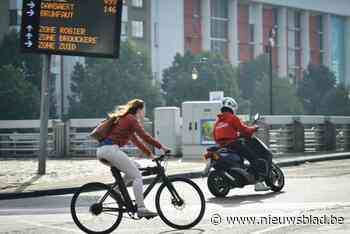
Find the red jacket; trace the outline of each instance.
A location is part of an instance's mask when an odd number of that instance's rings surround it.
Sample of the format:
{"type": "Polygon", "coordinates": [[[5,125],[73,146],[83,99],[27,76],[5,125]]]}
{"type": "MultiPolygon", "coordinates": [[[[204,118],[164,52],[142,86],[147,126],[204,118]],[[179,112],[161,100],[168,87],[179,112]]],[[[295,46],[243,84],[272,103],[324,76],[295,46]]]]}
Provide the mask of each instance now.
{"type": "Polygon", "coordinates": [[[118,120],[118,123],[113,126],[111,131],[107,138],[111,139],[113,143],[118,145],[121,147],[127,144],[130,140],[141,150],[148,156],[152,153],[138,138],[138,136],[147,143],[156,147],[160,149],[162,146],[160,143],[144,131],[143,127],[139,123],[136,118],[132,114],[128,114],[118,120]]]}
{"type": "Polygon", "coordinates": [[[246,136],[250,136],[251,135],[256,131],[256,127],[249,127],[242,122],[237,116],[229,112],[219,113],[218,115],[214,126],[213,135],[215,142],[221,146],[223,146],[227,144],[228,143],[233,142],[242,134],[246,136]]]}

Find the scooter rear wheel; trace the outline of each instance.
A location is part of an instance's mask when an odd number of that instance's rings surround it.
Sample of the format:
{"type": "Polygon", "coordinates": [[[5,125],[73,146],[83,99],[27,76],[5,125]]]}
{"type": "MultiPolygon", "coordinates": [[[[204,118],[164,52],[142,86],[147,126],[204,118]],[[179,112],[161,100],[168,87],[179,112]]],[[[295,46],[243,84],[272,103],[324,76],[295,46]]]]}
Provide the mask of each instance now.
{"type": "Polygon", "coordinates": [[[214,196],[219,197],[224,197],[229,193],[230,189],[230,187],[225,178],[216,171],[214,170],[215,171],[211,171],[208,176],[207,183],[209,190],[214,196]]]}

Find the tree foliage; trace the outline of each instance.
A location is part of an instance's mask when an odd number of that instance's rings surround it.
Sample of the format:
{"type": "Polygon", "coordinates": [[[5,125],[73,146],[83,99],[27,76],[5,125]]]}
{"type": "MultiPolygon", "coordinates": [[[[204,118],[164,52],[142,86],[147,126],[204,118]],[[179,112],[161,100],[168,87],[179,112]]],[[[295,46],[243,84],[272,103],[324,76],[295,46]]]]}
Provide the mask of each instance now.
{"type": "Polygon", "coordinates": [[[25,78],[24,74],[22,70],[11,65],[8,65],[0,67],[0,109],[0,119],[3,120],[28,119],[35,119],[39,118],[40,94],[37,87],[27,80],[25,78]]]}
{"type": "Polygon", "coordinates": [[[9,34],[5,35],[0,45],[0,66],[7,65],[11,65],[14,67],[21,68],[23,71],[27,80],[31,82],[40,89],[41,85],[42,61],[39,54],[26,54],[20,52],[20,45],[19,41],[20,35],[15,31],[11,31],[9,34]]]}
{"type": "MultiPolygon", "coordinates": [[[[117,105],[121,105],[134,98],[139,98],[145,100],[147,109],[152,110],[155,107],[161,105],[161,96],[159,84],[152,85],[153,80],[150,63],[150,59],[146,52],[140,50],[130,42],[122,42],[120,50],[120,57],[118,60],[104,59],[87,59],[86,65],[76,64],[72,78],[72,94],[70,98],[70,109],[69,111],[70,117],[89,118],[103,117],[117,105]]],[[[147,115],[152,116],[151,110],[147,115]]]]}
{"type": "MultiPolygon", "coordinates": [[[[239,84],[242,94],[242,98],[249,101],[252,112],[259,112],[263,114],[270,114],[270,87],[269,64],[266,55],[262,55],[240,66],[239,79],[239,84]]],[[[297,95],[297,91],[294,84],[292,84],[285,78],[278,77],[277,74],[273,74],[272,88],[273,110],[273,114],[285,115],[302,114],[303,112],[303,107],[297,95]]]]}
{"type": "Polygon", "coordinates": [[[224,91],[226,96],[239,97],[239,91],[237,83],[237,73],[231,64],[226,63],[224,59],[218,55],[205,52],[195,55],[190,52],[187,52],[183,55],[177,54],[174,59],[172,66],[164,70],[163,75],[163,81],[162,88],[165,93],[166,104],[170,106],[181,106],[182,102],[194,100],[209,100],[209,92],[217,90],[224,91]],[[198,79],[194,80],[192,78],[192,72],[194,68],[198,71],[198,79]]]}
{"type": "Polygon", "coordinates": [[[313,65],[309,65],[307,70],[304,73],[303,79],[299,82],[298,87],[298,94],[300,97],[304,106],[306,114],[312,114],[310,115],[319,114],[323,114],[322,108],[324,110],[322,106],[328,93],[335,89],[335,83],[336,81],[335,76],[331,70],[324,66],[313,65]]]}

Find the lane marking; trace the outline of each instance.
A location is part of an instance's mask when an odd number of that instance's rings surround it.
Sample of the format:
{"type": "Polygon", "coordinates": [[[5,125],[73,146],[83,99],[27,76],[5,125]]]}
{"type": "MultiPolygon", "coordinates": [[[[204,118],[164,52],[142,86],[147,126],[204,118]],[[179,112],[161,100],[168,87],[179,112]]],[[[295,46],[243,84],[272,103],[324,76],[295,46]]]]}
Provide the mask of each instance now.
{"type": "Polygon", "coordinates": [[[291,224],[282,224],[284,225],[280,225],[272,227],[271,227],[258,231],[253,232],[250,234],[260,234],[268,232],[279,229],[284,227],[291,226],[291,224]]]}
{"type": "Polygon", "coordinates": [[[67,231],[77,233],[83,233],[80,231],[78,231],[75,229],[60,227],[55,227],[57,226],[50,225],[39,223],[34,222],[26,220],[20,220],[17,222],[25,223],[23,224],[28,224],[33,226],[42,227],[53,229],[64,231],[67,231]]]}

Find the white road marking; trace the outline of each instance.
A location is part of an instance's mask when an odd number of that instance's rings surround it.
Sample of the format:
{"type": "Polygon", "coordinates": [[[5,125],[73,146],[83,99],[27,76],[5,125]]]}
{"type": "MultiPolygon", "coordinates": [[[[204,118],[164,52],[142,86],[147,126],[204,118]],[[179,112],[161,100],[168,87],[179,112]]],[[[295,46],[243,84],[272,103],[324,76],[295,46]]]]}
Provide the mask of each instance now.
{"type": "Polygon", "coordinates": [[[31,226],[43,227],[53,229],[64,231],[67,231],[77,233],[82,233],[81,231],[77,231],[76,229],[67,228],[59,227],[51,225],[44,224],[30,221],[26,220],[19,220],[19,222],[26,224],[33,225],[31,226]]]}
{"type": "Polygon", "coordinates": [[[250,234],[261,234],[269,232],[275,230],[285,227],[292,225],[290,224],[282,224],[284,225],[280,225],[267,228],[259,231],[253,232],[250,234]]]}

